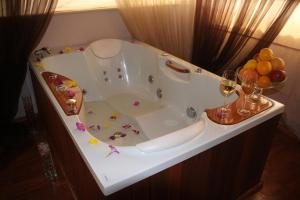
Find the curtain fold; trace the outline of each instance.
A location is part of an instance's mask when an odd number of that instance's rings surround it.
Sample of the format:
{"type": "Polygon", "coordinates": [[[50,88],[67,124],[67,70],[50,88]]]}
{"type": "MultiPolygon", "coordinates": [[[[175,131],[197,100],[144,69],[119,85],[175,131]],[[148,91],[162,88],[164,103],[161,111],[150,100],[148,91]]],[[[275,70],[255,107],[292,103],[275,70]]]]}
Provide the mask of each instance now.
{"type": "Polygon", "coordinates": [[[257,53],[261,48],[269,46],[278,34],[295,8],[298,4],[300,0],[197,0],[196,7],[194,34],[194,43],[193,48],[192,63],[202,67],[213,72],[220,72],[226,68],[237,68],[245,56],[247,59],[257,53]],[[249,41],[262,26],[266,27],[265,33],[259,38],[258,42],[249,41]],[[250,52],[248,53],[244,51],[241,54],[241,50],[245,50],[245,45],[250,52]],[[266,18],[270,13],[275,16],[272,18],[266,18]]]}
{"type": "Polygon", "coordinates": [[[275,19],[275,20],[262,37],[258,40],[256,44],[243,60],[241,60],[240,65],[245,62],[249,59],[253,58],[254,55],[262,48],[270,46],[275,39],[279,34],[291,15],[298,5],[300,1],[298,0],[290,0],[285,3],[284,3],[278,15],[275,19]]]}
{"type": "Polygon", "coordinates": [[[127,1],[121,0],[117,0],[117,5],[126,25],[133,37],[138,40],[149,44],[183,59],[190,60],[191,55],[193,32],[193,24],[195,8],[195,0],[133,0],[127,1]]]}
{"type": "Polygon", "coordinates": [[[1,93],[1,102],[2,108],[0,116],[1,127],[10,125],[17,111],[19,98],[27,70],[27,61],[32,51],[38,44],[47,28],[57,3],[57,0],[0,0],[0,42],[1,46],[0,51],[0,63],[2,75],[0,83],[2,87],[1,93]]]}

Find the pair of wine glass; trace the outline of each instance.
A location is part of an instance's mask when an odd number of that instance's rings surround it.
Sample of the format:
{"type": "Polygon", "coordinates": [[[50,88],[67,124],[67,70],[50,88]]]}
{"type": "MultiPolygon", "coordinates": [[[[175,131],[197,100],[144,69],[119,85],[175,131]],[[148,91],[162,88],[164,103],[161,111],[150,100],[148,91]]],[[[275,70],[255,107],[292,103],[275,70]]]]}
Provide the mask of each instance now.
{"type": "Polygon", "coordinates": [[[224,105],[220,108],[219,115],[219,116],[226,119],[231,110],[227,104],[226,102],[228,97],[232,95],[235,91],[236,90],[237,80],[240,80],[241,84],[241,87],[244,93],[243,98],[242,105],[237,108],[237,113],[242,116],[247,116],[250,114],[250,110],[246,108],[246,105],[249,100],[249,95],[253,94],[254,90],[258,87],[255,86],[255,81],[253,81],[252,77],[243,76],[239,76],[239,69],[235,71],[235,70],[228,69],[223,72],[222,77],[220,84],[220,90],[224,97],[224,105]]]}

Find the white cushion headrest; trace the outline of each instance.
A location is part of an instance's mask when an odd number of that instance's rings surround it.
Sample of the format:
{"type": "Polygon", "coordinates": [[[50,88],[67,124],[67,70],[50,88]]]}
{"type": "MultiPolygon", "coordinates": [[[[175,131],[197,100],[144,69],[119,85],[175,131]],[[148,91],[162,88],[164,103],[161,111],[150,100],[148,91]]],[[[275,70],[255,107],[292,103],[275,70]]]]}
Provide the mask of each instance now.
{"type": "Polygon", "coordinates": [[[117,39],[102,39],[104,40],[100,40],[93,42],[90,46],[91,49],[96,56],[102,58],[110,58],[116,55],[120,52],[122,44],[122,41],[117,39]]]}

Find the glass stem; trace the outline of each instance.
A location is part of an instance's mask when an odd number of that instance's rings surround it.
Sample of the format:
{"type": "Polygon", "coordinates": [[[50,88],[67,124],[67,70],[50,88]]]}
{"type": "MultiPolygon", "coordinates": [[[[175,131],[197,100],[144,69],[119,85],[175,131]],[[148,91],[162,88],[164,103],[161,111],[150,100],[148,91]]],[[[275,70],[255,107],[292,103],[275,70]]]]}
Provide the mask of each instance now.
{"type": "Polygon", "coordinates": [[[244,109],[242,110],[246,110],[246,106],[247,96],[245,93],[244,98],[244,100],[242,108],[244,109]]]}

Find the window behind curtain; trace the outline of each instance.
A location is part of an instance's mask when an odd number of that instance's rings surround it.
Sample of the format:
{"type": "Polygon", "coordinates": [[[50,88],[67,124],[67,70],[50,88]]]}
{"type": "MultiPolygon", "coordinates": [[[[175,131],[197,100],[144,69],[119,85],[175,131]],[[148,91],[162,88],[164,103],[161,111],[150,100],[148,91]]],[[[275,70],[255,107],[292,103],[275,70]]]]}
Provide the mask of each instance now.
{"type": "Polygon", "coordinates": [[[115,0],[59,0],[56,9],[57,12],[71,11],[90,10],[102,8],[115,8],[116,6],[115,0]]]}
{"type": "MultiPolygon", "coordinates": [[[[300,50],[300,5],[298,5],[283,28],[280,33],[274,41],[274,43],[294,48],[300,50]]],[[[266,31],[267,27],[267,24],[275,18],[276,18],[275,13],[276,13],[281,9],[280,5],[282,5],[282,0],[277,0],[273,3],[272,8],[265,17],[258,29],[254,34],[253,36],[256,38],[260,38],[262,34],[266,31]]],[[[235,11],[237,11],[240,5],[240,0],[238,0],[235,7],[235,11]]],[[[237,15],[233,18],[236,20],[237,15]]]]}
{"type": "Polygon", "coordinates": [[[289,19],[280,33],[274,41],[276,43],[290,47],[300,50],[300,4],[299,4],[289,19]]]}

